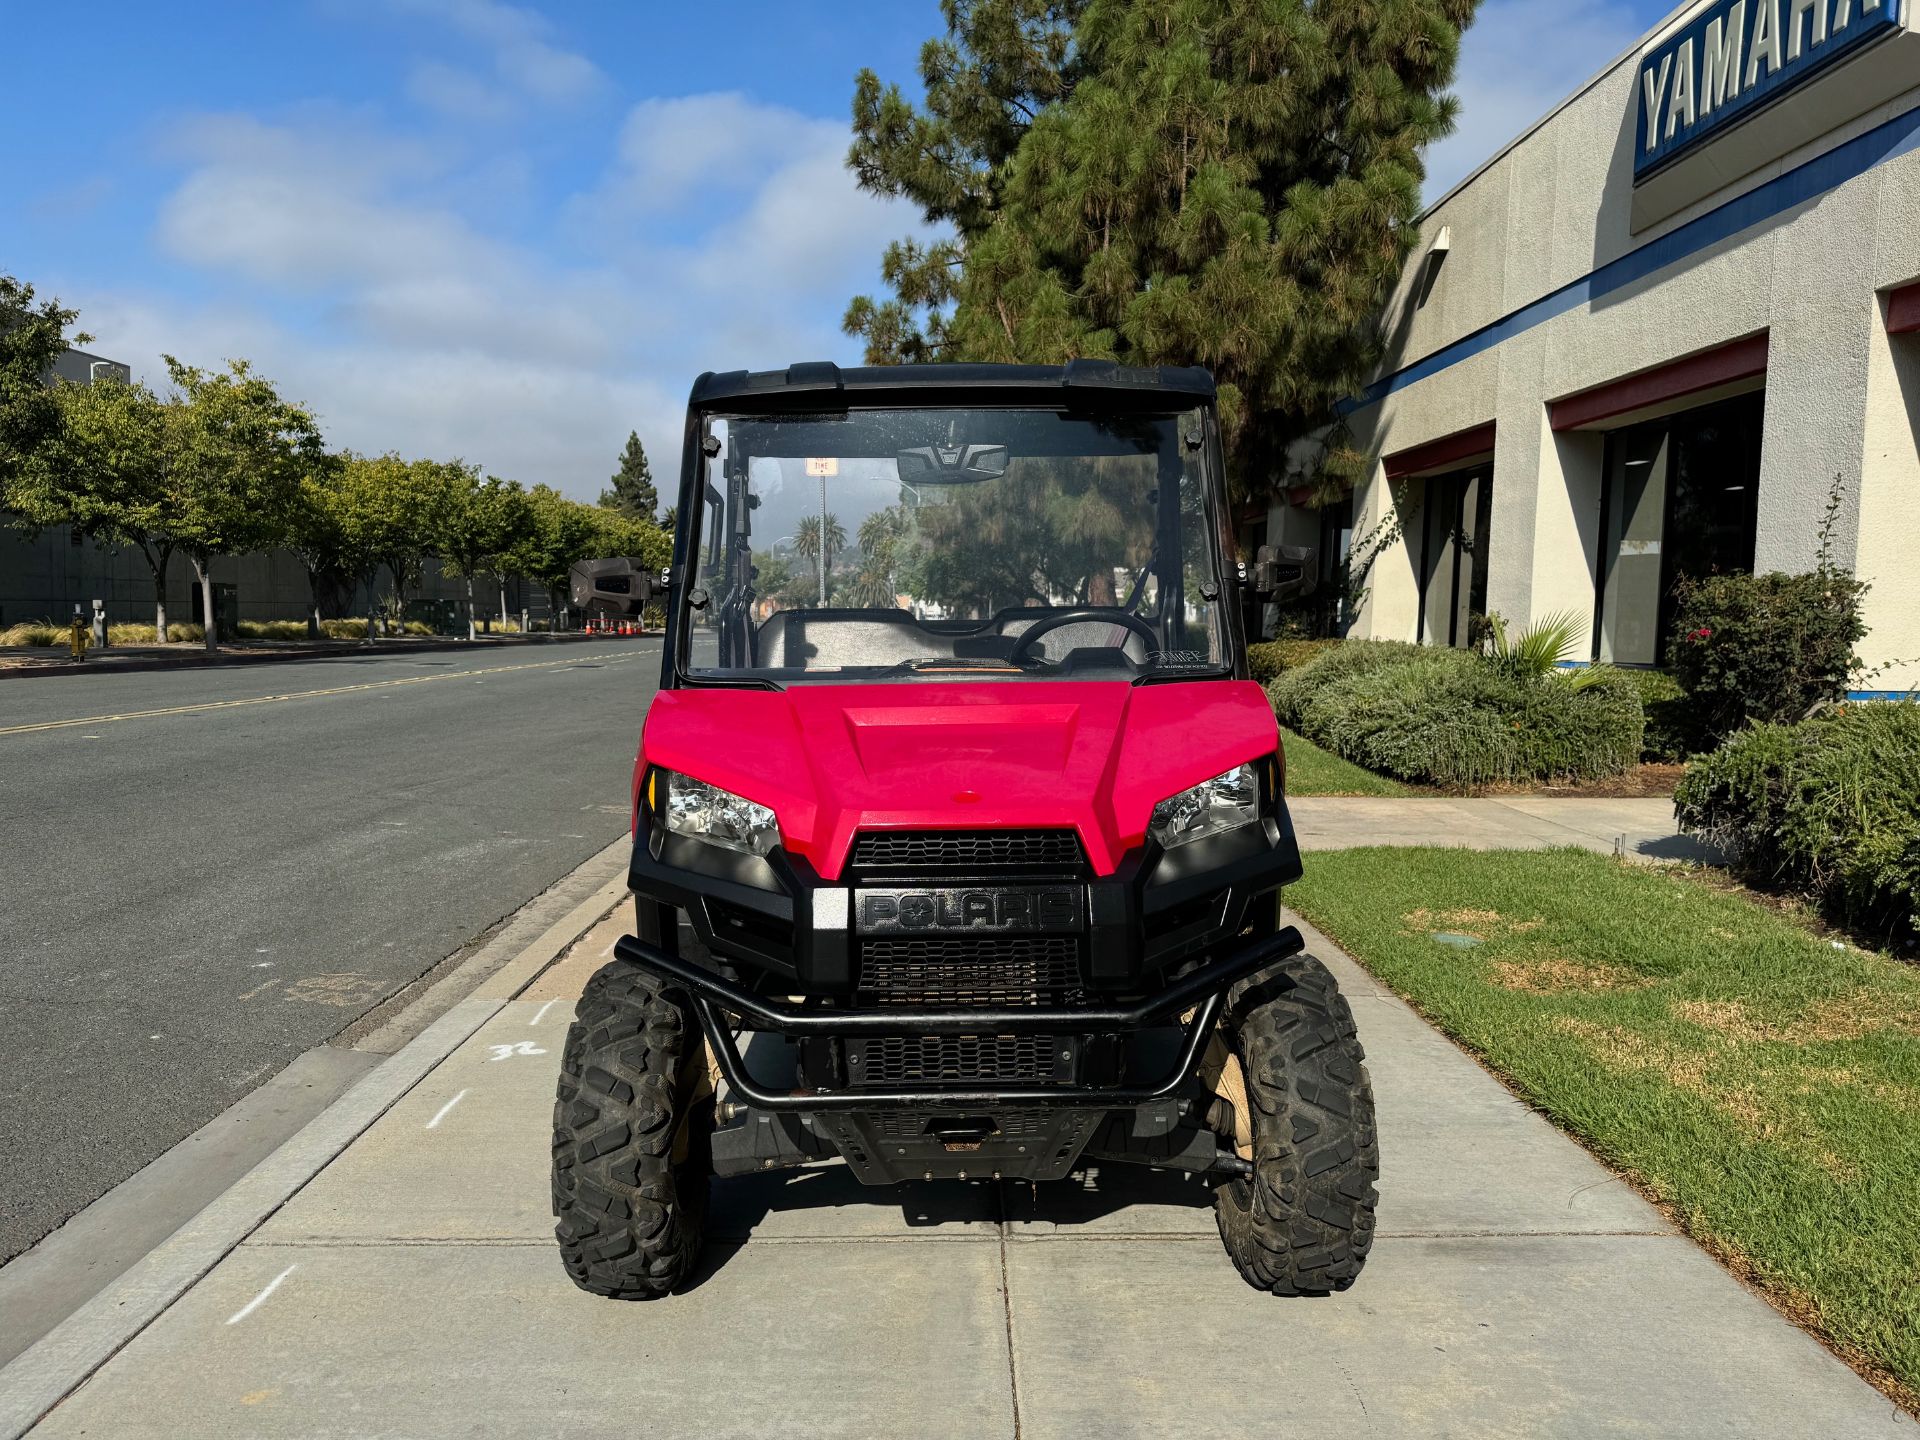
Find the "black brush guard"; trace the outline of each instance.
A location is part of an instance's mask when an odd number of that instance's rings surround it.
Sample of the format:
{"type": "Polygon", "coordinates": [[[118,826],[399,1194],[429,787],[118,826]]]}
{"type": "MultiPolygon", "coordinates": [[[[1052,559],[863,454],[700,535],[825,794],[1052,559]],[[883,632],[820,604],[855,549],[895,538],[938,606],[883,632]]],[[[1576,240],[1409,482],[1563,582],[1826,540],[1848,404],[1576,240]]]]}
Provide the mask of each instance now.
{"type": "Polygon", "coordinates": [[[900,1109],[978,1109],[1000,1106],[1114,1108],[1147,1104],[1172,1096],[1193,1074],[1232,985],[1304,949],[1304,939],[1290,925],[1272,935],[1248,940],[1226,955],[1206,962],[1142,1001],[1119,1005],[1084,1005],[1035,1008],[891,1009],[844,1010],[808,1009],[763,998],[705,968],[631,936],[617,940],[614,953],[639,968],[689,991],[700,1022],[733,1095],[756,1110],[779,1112],[865,1111],[900,1109]],[[1141,1086],[1044,1086],[984,1089],[869,1089],[778,1091],[767,1089],[749,1076],[733,1035],[720,1012],[735,1014],[756,1028],[796,1036],[850,1037],[1048,1033],[1102,1034],[1135,1031],[1190,1008],[1195,1010],[1173,1069],[1156,1084],[1141,1086]]]}

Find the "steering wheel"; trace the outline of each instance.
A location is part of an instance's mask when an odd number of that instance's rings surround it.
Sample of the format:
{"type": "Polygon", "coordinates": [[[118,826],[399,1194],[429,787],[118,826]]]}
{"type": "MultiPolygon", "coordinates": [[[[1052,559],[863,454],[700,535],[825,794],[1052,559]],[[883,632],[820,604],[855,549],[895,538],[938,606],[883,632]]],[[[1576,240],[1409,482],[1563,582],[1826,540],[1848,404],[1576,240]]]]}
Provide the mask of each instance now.
{"type": "Polygon", "coordinates": [[[1131,612],[1114,607],[1089,607],[1069,610],[1040,619],[1023,632],[1008,654],[1009,663],[1022,663],[1028,658],[1027,653],[1038,639],[1054,630],[1073,624],[1096,623],[1118,623],[1144,639],[1150,651],[1158,647],[1159,637],[1152,627],[1131,612]]]}

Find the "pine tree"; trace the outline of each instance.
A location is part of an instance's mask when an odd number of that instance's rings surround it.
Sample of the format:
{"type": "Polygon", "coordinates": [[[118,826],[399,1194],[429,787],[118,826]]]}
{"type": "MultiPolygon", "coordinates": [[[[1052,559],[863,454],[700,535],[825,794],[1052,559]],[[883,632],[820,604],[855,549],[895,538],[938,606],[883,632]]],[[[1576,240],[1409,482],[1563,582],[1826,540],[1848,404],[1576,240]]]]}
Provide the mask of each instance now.
{"type": "Polygon", "coordinates": [[[658,498],[645,451],[636,432],[631,432],[621,455],[619,469],[611,478],[611,488],[603,491],[599,501],[600,505],[652,523],[657,521],[658,498]]]}
{"type": "MultiPolygon", "coordinates": [[[[1474,0],[1094,0],[1070,7],[1029,0],[948,0],[949,36],[922,53],[928,81],[924,114],[862,73],[854,102],[856,140],[850,160],[865,188],[917,200],[930,220],[953,226],[955,238],[927,249],[899,243],[886,256],[891,301],[855,300],[844,323],[867,340],[870,362],[927,358],[1058,363],[1077,357],[1109,357],[1133,364],[1204,364],[1215,373],[1232,464],[1243,489],[1278,471],[1287,443],[1328,423],[1337,401],[1361,388],[1381,351],[1377,315],[1414,240],[1425,146],[1450,130],[1456,106],[1445,90],[1474,0]]],[[[1350,469],[1358,459],[1334,446],[1329,466],[1350,469]]]]}

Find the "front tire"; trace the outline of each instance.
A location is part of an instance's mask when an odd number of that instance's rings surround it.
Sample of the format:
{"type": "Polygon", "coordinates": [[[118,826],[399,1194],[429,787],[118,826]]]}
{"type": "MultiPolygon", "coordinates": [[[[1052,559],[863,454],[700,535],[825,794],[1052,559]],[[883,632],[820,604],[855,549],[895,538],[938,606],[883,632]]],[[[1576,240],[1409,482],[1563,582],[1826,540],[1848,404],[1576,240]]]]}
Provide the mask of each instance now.
{"type": "Polygon", "coordinates": [[[584,1290],[605,1297],[636,1300],[662,1297],[686,1281],[698,1261],[711,1176],[712,1095],[705,1080],[705,1050],[689,998],[624,961],[614,961],[592,976],[583,990],[565,1045],[554,1115],[552,1187],[556,1232],[567,1274],[584,1290]]]}
{"type": "Polygon", "coordinates": [[[1347,1289],[1360,1274],[1373,1240],[1378,1154],[1370,1083],[1349,1005],[1325,965],[1310,955],[1296,955],[1232,993],[1225,1035],[1242,1072],[1251,1124],[1252,1172],[1221,1185],[1215,1192],[1216,1219],[1225,1248],[1242,1277],[1256,1288],[1282,1295],[1322,1295],[1347,1289]]]}

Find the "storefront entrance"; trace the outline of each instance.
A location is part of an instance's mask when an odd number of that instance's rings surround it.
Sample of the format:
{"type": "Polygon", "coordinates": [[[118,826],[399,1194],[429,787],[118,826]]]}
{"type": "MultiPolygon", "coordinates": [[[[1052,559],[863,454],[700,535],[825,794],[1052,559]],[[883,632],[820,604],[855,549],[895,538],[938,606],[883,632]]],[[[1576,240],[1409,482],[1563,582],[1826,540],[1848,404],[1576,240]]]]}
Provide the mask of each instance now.
{"type": "Polygon", "coordinates": [[[1599,537],[1593,659],[1631,665],[1656,665],[1662,660],[1676,579],[1752,569],[1755,546],[1764,392],[1757,392],[1609,433],[1607,442],[1599,537]]]}
{"type": "Polygon", "coordinates": [[[1422,643],[1462,647],[1474,641],[1473,617],[1485,615],[1487,591],[1487,539],[1490,534],[1492,466],[1488,463],[1426,480],[1421,512],[1419,637],[1422,643]]]}

